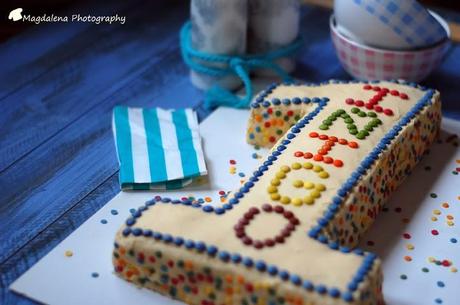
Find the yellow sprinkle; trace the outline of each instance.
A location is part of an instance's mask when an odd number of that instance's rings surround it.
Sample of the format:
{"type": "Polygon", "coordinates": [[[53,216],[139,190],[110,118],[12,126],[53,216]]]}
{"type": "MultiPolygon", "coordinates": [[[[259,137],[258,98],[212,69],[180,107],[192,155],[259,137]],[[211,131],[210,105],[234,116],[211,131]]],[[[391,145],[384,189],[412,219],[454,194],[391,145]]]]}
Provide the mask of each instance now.
{"type": "Polygon", "coordinates": [[[292,201],[293,205],[297,206],[301,206],[303,203],[302,199],[300,198],[293,198],[292,201]]]}
{"type": "Polygon", "coordinates": [[[460,164],[460,159],[457,159],[456,162],[458,164],[460,164]]]}
{"type": "Polygon", "coordinates": [[[68,257],[72,257],[73,256],[73,252],[71,250],[67,250],[66,252],[65,250],[65,256],[68,257]]]}
{"type": "Polygon", "coordinates": [[[282,196],[280,201],[281,201],[282,204],[289,204],[291,200],[290,198],[286,196],[282,196]]]}
{"type": "Polygon", "coordinates": [[[281,166],[280,170],[285,173],[291,172],[289,171],[291,170],[289,166],[285,165],[283,166],[281,166]]]}
{"type": "Polygon", "coordinates": [[[450,220],[448,220],[447,223],[448,226],[453,226],[454,224],[454,222],[450,220]]]}
{"type": "Polygon", "coordinates": [[[314,198],[319,198],[321,195],[319,191],[317,190],[313,190],[310,192],[310,196],[314,198]]]}
{"type": "Polygon", "coordinates": [[[310,196],[306,196],[303,198],[303,202],[308,205],[312,205],[314,202],[314,198],[313,198],[310,196]]]}
{"type": "Polygon", "coordinates": [[[270,195],[271,199],[275,201],[281,200],[280,199],[281,197],[279,193],[274,193],[270,195]]]}
{"type": "Polygon", "coordinates": [[[276,173],[276,177],[280,179],[284,179],[286,176],[285,172],[281,171],[280,171],[276,173]]]}
{"type": "Polygon", "coordinates": [[[280,184],[280,180],[277,178],[275,178],[271,180],[271,185],[275,186],[279,186],[280,184]]]}
{"type": "Polygon", "coordinates": [[[442,212],[438,209],[434,209],[433,212],[434,215],[440,215],[441,213],[442,212]]]}
{"type": "Polygon", "coordinates": [[[323,171],[319,173],[318,176],[323,179],[325,179],[329,177],[329,174],[327,172],[323,171]]]}
{"type": "Polygon", "coordinates": [[[293,168],[291,169],[297,170],[301,168],[302,167],[300,163],[296,162],[294,163],[293,163],[291,167],[293,168]]]}
{"type": "Polygon", "coordinates": [[[450,270],[451,272],[455,273],[459,270],[457,268],[453,267],[451,267],[450,270]]]}
{"type": "Polygon", "coordinates": [[[413,250],[415,248],[414,245],[413,245],[409,243],[409,244],[406,245],[406,248],[409,250],[413,250]]]}
{"type": "Polygon", "coordinates": [[[431,218],[432,221],[437,221],[437,217],[433,216],[431,218]]]}
{"type": "Polygon", "coordinates": [[[318,173],[323,171],[323,168],[322,167],[318,165],[314,165],[313,167],[313,171],[315,172],[319,172],[318,173]]]}
{"type": "Polygon", "coordinates": [[[429,257],[428,260],[431,264],[432,263],[436,261],[437,260],[433,257],[429,257]]]}
{"type": "Polygon", "coordinates": [[[293,182],[293,186],[297,188],[304,186],[304,182],[300,180],[294,180],[293,182]]]}
{"type": "Polygon", "coordinates": [[[316,184],[315,189],[319,191],[324,191],[326,188],[324,184],[316,184]]]}
{"type": "Polygon", "coordinates": [[[314,186],[314,183],[307,181],[306,180],[303,184],[304,188],[306,189],[310,189],[314,188],[315,184],[314,186]]]}
{"type": "Polygon", "coordinates": [[[267,188],[268,193],[276,193],[278,190],[279,189],[275,186],[272,185],[267,188]]]}
{"type": "Polygon", "coordinates": [[[311,169],[313,168],[313,164],[309,162],[304,162],[302,166],[306,169],[311,169]]]}

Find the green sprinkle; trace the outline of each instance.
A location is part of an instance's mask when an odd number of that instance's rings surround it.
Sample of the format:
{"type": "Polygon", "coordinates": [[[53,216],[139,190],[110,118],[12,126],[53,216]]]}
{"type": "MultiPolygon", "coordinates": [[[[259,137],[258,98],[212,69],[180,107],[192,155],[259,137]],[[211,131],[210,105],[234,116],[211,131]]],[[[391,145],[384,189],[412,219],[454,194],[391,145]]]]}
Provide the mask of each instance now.
{"type": "Polygon", "coordinates": [[[284,132],[282,130],[278,129],[276,132],[277,135],[280,135],[284,132]]]}
{"type": "Polygon", "coordinates": [[[327,119],[322,122],[323,124],[328,126],[332,125],[332,121],[329,119],[327,119]]]}
{"type": "Polygon", "coordinates": [[[321,124],[319,127],[320,130],[328,130],[329,128],[327,125],[321,124]]]}
{"type": "Polygon", "coordinates": [[[366,113],[362,111],[361,110],[358,114],[359,117],[366,117],[366,113]]]}
{"type": "Polygon", "coordinates": [[[278,111],[275,112],[275,115],[279,117],[280,116],[282,115],[282,112],[278,110],[278,111]]]}
{"type": "Polygon", "coordinates": [[[337,115],[340,115],[345,113],[347,112],[343,109],[339,109],[335,112],[339,114],[337,115]]]}
{"type": "Polygon", "coordinates": [[[360,110],[360,109],[356,107],[353,107],[351,110],[351,112],[355,114],[361,111],[360,110]]]}
{"type": "Polygon", "coordinates": [[[349,118],[350,118],[350,115],[346,113],[343,113],[339,116],[344,119],[349,118]]]}
{"type": "Polygon", "coordinates": [[[369,132],[373,131],[373,126],[369,125],[365,125],[364,127],[364,131],[365,130],[369,132]]]}
{"type": "Polygon", "coordinates": [[[422,267],[422,272],[427,273],[429,272],[429,269],[425,267],[423,269],[422,267]]]}
{"type": "Polygon", "coordinates": [[[369,112],[368,111],[367,116],[374,118],[377,117],[377,114],[374,112],[369,112]]]}
{"type": "Polygon", "coordinates": [[[357,126],[354,124],[347,124],[347,129],[350,129],[348,130],[353,129],[357,129],[357,126]]]}
{"type": "Polygon", "coordinates": [[[432,198],[437,198],[437,194],[435,193],[431,193],[430,196],[432,198]]]}
{"type": "Polygon", "coordinates": [[[353,135],[355,135],[359,132],[355,129],[351,129],[350,131],[349,129],[349,133],[353,135]]]}
{"type": "Polygon", "coordinates": [[[354,123],[354,120],[350,117],[348,118],[347,118],[343,121],[348,124],[350,123],[354,123]]]}

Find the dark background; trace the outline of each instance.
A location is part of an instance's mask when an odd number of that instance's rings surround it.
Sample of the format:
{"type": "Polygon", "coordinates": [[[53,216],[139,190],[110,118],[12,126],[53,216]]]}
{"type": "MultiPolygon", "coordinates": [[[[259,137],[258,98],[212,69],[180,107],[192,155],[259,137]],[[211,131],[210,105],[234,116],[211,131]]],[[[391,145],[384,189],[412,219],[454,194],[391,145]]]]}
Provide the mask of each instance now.
{"type": "MultiPolygon", "coordinates": [[[[21,6],[28,14],[38,15],[47,14],[63,14],[71,8],[74,7],[82,6],[86,3],[103,2],[101,1],[89,1],[53,0],[43,0],[39,1],[23,0],[8,0],[4,1],[2,0],[0,4],[0,43],[20,33],[29,27],[35,24],[28,22],[17,22],[13,23],[7,18],[10,11],[21,6]]],[[[421,2],[427,5],[460,11],[460,1],[432,0],[422,0],[421,2]]],[[[175,2],[182,1],[190,1],[188,0],[170,0],[175,2]]],[[[108,5],[115,1],[104,1],[108,5]]],[[[153,2],[157,0],[149,0],[153,2]]]]}

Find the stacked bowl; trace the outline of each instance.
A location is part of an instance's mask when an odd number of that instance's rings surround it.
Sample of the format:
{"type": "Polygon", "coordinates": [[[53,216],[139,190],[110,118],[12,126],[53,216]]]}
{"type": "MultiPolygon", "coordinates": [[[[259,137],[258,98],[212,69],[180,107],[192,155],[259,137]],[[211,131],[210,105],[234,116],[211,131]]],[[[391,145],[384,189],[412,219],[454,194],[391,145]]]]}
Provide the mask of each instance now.
{"type": "Polygon", "coordinates": [[[334,13],[331,17],[330,22],[331,35],[339,59],[346,71],[357,79],[368,80],[402,79],[417,82],[427,77],[440,63],[450,44],[450,31],[447,22],[438,15],[426,9],[415,0],[335,0],[334,13]]]}

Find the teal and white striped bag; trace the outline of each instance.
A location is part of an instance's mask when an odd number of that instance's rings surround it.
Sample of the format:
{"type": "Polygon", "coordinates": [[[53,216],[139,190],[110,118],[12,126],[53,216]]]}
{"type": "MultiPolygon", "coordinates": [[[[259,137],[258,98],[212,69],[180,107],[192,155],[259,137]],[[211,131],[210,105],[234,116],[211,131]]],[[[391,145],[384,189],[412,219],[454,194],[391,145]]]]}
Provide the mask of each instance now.
{"type": "Polygon", "coordinates": [[[177,189],[189,184],[197,177],[207,175],[196,113],[192,109],[166,110],[158,108],[133,108],[122,106],[116,106],[113,112],[113,129],[120,169],[119,176],[122,190],[177,189]]]}

